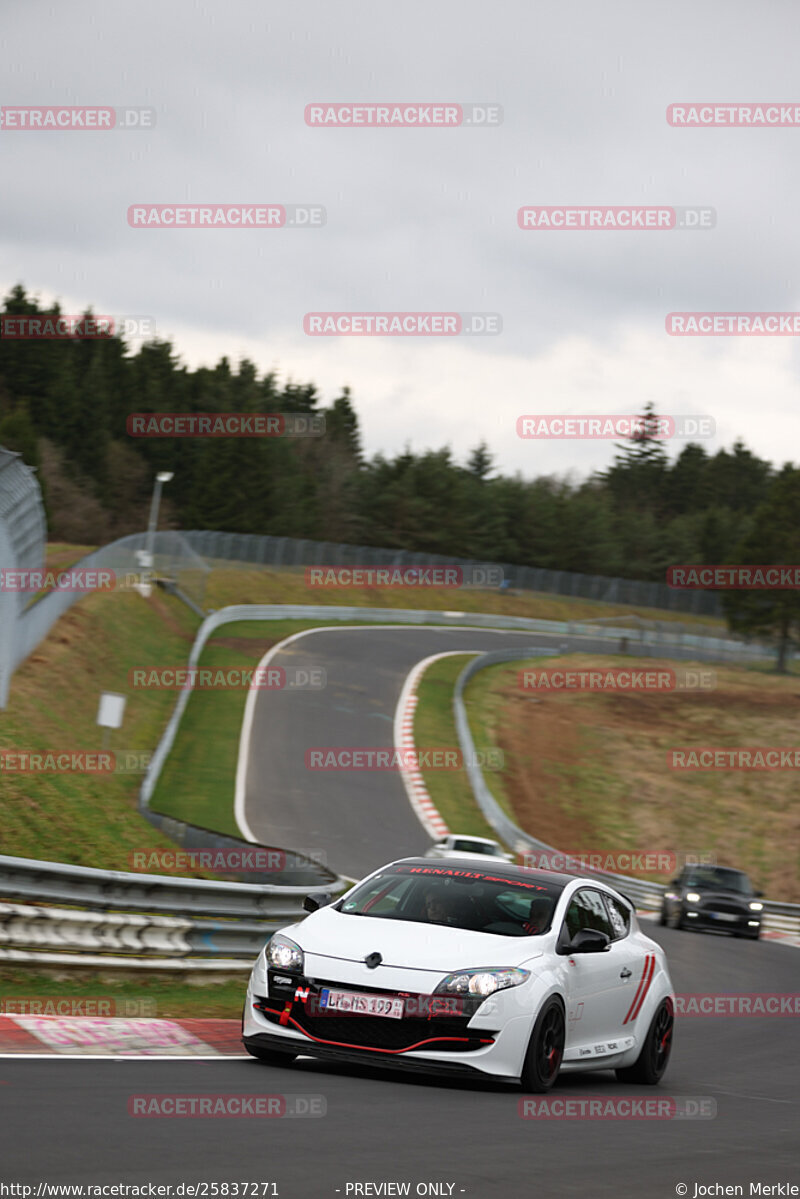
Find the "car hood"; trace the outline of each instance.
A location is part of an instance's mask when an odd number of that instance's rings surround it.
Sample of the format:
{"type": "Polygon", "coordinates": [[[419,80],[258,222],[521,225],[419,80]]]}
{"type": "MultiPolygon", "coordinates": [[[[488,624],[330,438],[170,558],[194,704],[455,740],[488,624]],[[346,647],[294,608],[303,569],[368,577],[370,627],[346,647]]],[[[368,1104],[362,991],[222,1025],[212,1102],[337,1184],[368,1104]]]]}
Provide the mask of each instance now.
{"type": "Polygon", "coordinates": [[[381,954],[384,966],[448,972],[475,966],[515,966],[542,954],[544,937],[519,937],[496,935],[437,925],[340,913],[330,906],[313,913],[288,933],[307,954],[359,962],[375,951],[381,954]]]}

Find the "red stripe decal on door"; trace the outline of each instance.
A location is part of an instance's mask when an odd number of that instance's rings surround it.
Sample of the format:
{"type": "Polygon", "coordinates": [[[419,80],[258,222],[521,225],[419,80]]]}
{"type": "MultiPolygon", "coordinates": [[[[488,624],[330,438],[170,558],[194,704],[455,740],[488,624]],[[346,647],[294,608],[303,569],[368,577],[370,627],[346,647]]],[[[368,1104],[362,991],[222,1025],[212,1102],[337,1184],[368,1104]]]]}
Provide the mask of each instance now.
{"type": "Polygon", "coordinates": [[[652,955],[648,954],[645,958],[643,966],[642,974],[639,981],[636,992],[627,1014],[623,1022],[624,1026],[631,1018],[642,991],[652,955]]]}
{"type": "Polygon", "coordinates": [[[644,985],[634,1002],[632,1010],[626,1018],[625,1023],[636,1020],[649,990],[655,971],[655,955],[648,955],[643,981],[644,985]]]}

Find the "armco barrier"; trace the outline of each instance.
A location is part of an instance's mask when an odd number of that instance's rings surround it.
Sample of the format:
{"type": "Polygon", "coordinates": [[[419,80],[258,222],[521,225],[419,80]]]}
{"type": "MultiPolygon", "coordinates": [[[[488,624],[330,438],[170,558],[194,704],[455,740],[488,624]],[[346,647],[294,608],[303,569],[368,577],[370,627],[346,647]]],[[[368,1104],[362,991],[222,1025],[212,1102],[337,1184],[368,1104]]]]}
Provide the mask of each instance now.
{"type": "MultiPolygon", "coordinates": [[[[193,971],[246,971],[273,930],[303,917],[302,901],[310,888],[221,882],[119,872],[4,856],[0,858],[0,900],[33,899],[35,904],[0,902],[0,963],[40,963],[84,968],[88,966],[193,971]],[[69,907],[41,906],[49,902],[69,907]]],[[[331,892],[342,891],[339,880],[331,892]]]]}
{"type": "MultiPolygon", "coordinates": [[[[674,634],[646,629],[631,630],[627,627],[597,626],[590,622],[555,622],[530,618],[435,610],[365,608],[328,605],[234,605],[218,610],[206,618],[197,633],[189,656],[187,676],[191,680],[191,668],[197,667],[204,647],[213,633],[225,624],[247,621],[320,621],[324,623],[403,624],[422,626],[497,629],[536,633],[557,637],[584,638],[603,647],[646,656],[662,655],[667,650],[671,657],[689,659],[728,660],[753,659],[763,656],[763,648],[736,641],[684,633],[674,634]]],[[[165,820],[150,810],[150,801],[162,769],[172,747],[193,687],[190,680],[180,692],[166,728],[150,762],[139,791],[139,807],[143,816],[154,823],[165,820]]]]}
{"type": "MultiPolygon", "coordinates": [[[[277,537],[205,531],[157,531],[153,539],[153,571],[198,612],[202,612],[209,562],[278,569],[296,569],[317,565],[349,565],[421,567],[440,565],[489,567],[502,571],[511,588],[536,593],[549,593],[607,603],[715,616],[721,612],[719,596],[713,592],[671,588],[666,584],[493,563],[376,547],[365,547],[277,537]]],[[[53,591],[31,603],[17,615],[12,609],[5,620],[7,645],[0,636],[0,709],[5,706],[10,676],[44,639],[58,619],[83,596],[81,592],[53,591]],[[8,621],[15,616],[12,637],[8,621]]],[[[98,549],[72,565],[82,569],[99,568],[115,570],[119,576],[141,571],[141,554],[150,544],[147,533],[129,535],[98,549]]],[[[40,565],[39,561],[17,560],[0,537],[0,565],[40,565]]]]}
{"type": "MultiPolygon", "coordinates": [[[[589,622],[556,622],[522,617],[441,611],[347,607],[330,605],[234,605],[218,610],[207,617],[198,631],[188,659],[188,668],[196,667],[206,643],[212,634],[223,625],[243,621],[320,621],[324,623],[397,624],[464,628],[501,629],[555,636],[578,637],[609,646],[608,652],[621,651],[646,656],[657,656],[669,651],[669,656],[686,659],[721,660],[755,660],[764,656],[764,648],[732,640],[683,633],[673,634],[660,631],[656,637],[652,630],[597,626],[589,622]]],[[[175,707],[159,744],[152,757],[140,789],[140,808],[146,812],[161,771],[174,742],[181,720],[193,688],[188,681],[179,694],[175,707]]]]}
{"type": "Polygon", "coordinates": [[[191,918],[129,913],[121,914],[16,904],[0,903],[0,959],[4,958],[4,950],[58,950],[64,952],[116,953],[148,958],[231,955],[254,959],[273,930],[300,913],[276,915],[269,922],[196,920],[191,918]]]}
{"type": "MultiPolygon", "coordinates": [[[[255,843],[259,850],[264,849],[271,854],[276,867],[267,872],[248,871],[247,878],[237,877],[234,870],[232,881],[245,881],[251,884],[257,883],[272,884],[282,887],[293,886],[323,890],[336,886],[339,881],[338,876],[315,858],[294,851],[272,846],[265,846],[255,843]]],[[[164,835],[187,851],[243,850],[253,853],[253,843],[246,842],[242,838],[216,832],[151,810],[143,805],[140,809],[142,815],[164,835]]]]}
{"type": "Polygon", "coordinates": [[[103,910],[127,910],[196,917],[204,915],[285,922],[302,914],[302,898],[310,891],[307,886],[260,885],[105,870],[16,857],[0,856],[0,899],[28,899],[103,910]]]}
{"type": "MultiPolygon", "coordinates": [[[[480,670],[499,663],[542,656],[543,650],[532,647],[526,650],[501,651],[481,654],[468,663],[457,679],[453,700],[455,722],[460,746],[473,795],[485,818],[505,844],[519,854],[536,853],[564,857],[564,852],[533,837],[514,824],[491,793],[480,767],[464,703],[464,691],[467,684],[480,670]]],[[[585,873],[608,883],[624,893],[639,909],[656,911],[660,909],[665,886],[605,871],[591,871],[586,868],[585,873]]],[[[800,932],[800,905],[772,902],[764,900],[764,927],[797,936],[800,932]]]]}

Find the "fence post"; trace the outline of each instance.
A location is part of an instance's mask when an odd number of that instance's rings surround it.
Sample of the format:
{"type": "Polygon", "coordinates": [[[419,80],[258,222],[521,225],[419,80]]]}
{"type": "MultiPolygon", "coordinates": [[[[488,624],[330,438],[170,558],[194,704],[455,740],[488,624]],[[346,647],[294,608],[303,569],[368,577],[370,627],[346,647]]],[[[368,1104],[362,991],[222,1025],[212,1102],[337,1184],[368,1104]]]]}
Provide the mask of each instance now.
{"type": "MultiPolygon", "coordinates": [[[[12,668],[12,647],[14,640],[14,633],[18,610],[18,596],[14,593],[5,590],[0,579],[0,710],[7,706],[12,668]]],[[[5,568],[13,568],[16,564],[11,544],[4,521],[0,518],[0,571],[5,568]]]]}

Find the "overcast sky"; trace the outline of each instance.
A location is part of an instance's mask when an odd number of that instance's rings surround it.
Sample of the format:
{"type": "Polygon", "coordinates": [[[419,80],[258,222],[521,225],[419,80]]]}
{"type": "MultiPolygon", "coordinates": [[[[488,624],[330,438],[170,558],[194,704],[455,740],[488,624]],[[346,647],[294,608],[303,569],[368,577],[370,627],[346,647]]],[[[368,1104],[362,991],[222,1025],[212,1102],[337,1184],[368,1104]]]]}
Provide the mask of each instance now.
{"type": "Polygon", "coordinates": [[[478,4],[468,0],[403,3],[139,0],[134,4],[3,0],[3,105],[129,105],[155,108],[156,128],[135,132],[0,132],[3,171],[0,280],[4,292],[17,281],[70,311],[149,315],[189,366],[248,356],[262,369],[318,385],[326,402],[350,385],[368,453],[451,445],[459,459],[484,438],[504,472],[585,474],[611,460],[612,442],[522,442],[515,433],[517,416],[534,413],[634,413],[649,399],[665,414],[709,414],[718,428],[708,447],[730,446],[736,437],[776,463],[797,458],[798,339],[668,337],[664,318],[670,311],[799,311],[800,128],[672,128],[666,106],[682,101],[800,102],[797,52],[800,18],[795,0],[643,3],[625,0],[478,4]],[[311,338],[302,331],[304,313],[326,311],[493,311],[503,315],[502,335],[482,338],[311,338]],[[314,101],[488,102],[503,106],[503,123],[492,128],[309,128],[303,110],[314,101]],[[520,231],[516,212],[523,205],[643,205],[708,205],[717,211],[716,228],[702,231],[520,231]],[[319,229],[134,229],[126,224],[129,204],[206,203],[322,204],[328,223],[319,229]]]}

